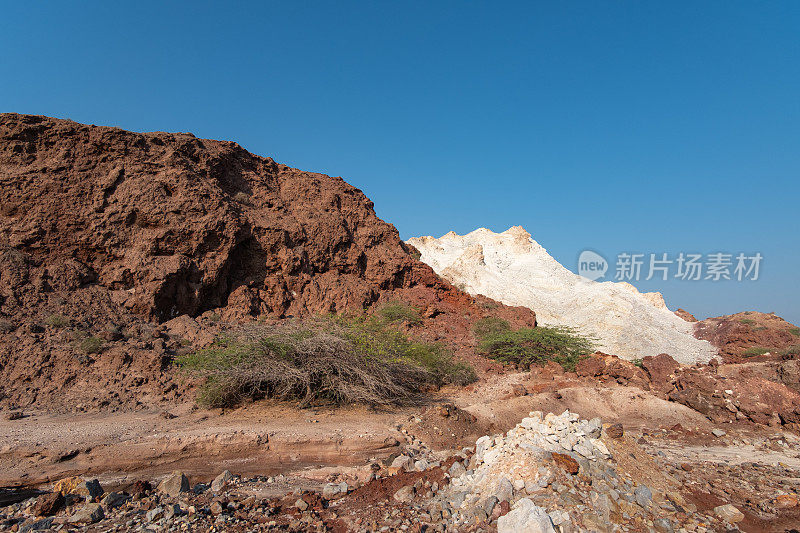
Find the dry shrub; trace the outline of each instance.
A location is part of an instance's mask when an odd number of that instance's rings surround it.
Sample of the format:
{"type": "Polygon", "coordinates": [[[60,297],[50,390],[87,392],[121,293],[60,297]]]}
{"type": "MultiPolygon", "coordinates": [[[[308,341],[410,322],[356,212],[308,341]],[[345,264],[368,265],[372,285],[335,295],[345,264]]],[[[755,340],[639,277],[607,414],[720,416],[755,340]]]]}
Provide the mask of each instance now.
{"type": "Polygon", "coordinates": [[[467,383],[475,380],[474,371],[465,364],[454,362],[450,353],[440,346],[411,340],[378,319],[332,317],[277,325],[251,325],[231,335],[219,338],[211,347],[180,358],[177,363],[188,372],[208,378],[198,396],[199,403],[212,407],[232,406],[245,400],[265,397],[299,401],[302,407],[314,403],[389,405],[415,404],[421,401],[427,389],[449,383],[467,383]]]}

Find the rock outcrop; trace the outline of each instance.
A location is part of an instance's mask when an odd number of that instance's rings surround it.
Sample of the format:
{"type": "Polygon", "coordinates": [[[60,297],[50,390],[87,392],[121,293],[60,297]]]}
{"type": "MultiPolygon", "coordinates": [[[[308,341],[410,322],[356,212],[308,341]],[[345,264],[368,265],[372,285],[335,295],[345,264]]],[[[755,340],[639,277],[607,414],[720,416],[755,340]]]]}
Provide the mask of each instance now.
{"type": "Polygon", "coordinates": [[[748,311],[734,314],[705,319],[694,324],[694,333],[697,338],[708,341],[719,349],[720,356],[729,361],[739,361],[760,356],[768,352],[775,358],[797,358],[800,354],[800,328],[784,320],[773,313],[764,313],[748,311]]]}
{"type": "Polygon", "coordinates": [[[714,346],[693,337],[692,325],[669,311],[659,293],[640,293],[629,283],[599,282],[590,281],[569,271],[560,264],[522,228],[517,226],[499,234],[482,228],[463,236],[451,232],[438,239],[431,237],[412,238],[407,242],[421,252],[421,259],[455,285],[471,294],[481,294],[510,305],[525,306],[536,310],[540,324],[570,326],[599,341],[598,349],[630,360],[667,353],[682,363],[705,362],[717,354],[714,346]]]}
{"type": "MultiPolygon", "coordinates": [[[[82,404],[109,404],[181,392],[170,382],[170,359],[188,340],[176,336],[170,327],[178,321],[181,332],[213,331],[213,323],[266,315],[274,318],[363,309],[383,300],[400,299],[419,307],[426,319],[426,333],[437,339],[458,343],[469,337],[471,317],[482,316],[485,307],[437,276],[431,268],[416,259],[395,228],[377,217],[370,199],[340,178],[301,171],[250,153],[232,142],[199,139],[190,134],[138,133],[31,115],[1,114],[0,119],[0,385],[0,400],[22,405],[49,399],[64,402],[67,389],[81,389],[82,404]]],[[[512,311],[523,321],[536,321],[532,311],[512,311]]],[[[512,312],[500,305],[496,313],[512,312]]]]}

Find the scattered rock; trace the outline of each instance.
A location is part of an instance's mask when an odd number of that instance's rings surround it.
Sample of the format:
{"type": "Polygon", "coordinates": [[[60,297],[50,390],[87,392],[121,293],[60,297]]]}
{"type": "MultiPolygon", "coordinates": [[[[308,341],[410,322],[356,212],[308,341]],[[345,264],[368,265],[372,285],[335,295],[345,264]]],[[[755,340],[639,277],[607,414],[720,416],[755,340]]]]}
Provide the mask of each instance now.
{"type": "Polygon", "coordinates": [[[157,488],[159,492],[172,496],[177,496],[183,492],[188,492],[190,489],[188,478],[180,471],[175,471],[160,482],[157,488]]]}
{"type": "Polygon", "coordinates": [[[466,469],[460,461],[455,461],[451,466],[448,472],[452,478],[456,478],[460,477],[466,473],[466,469]]]}
{"type": "Polygon", "coordinates": [[[307,502],[306,503],[303,499],[299,499],[294,503],[295,507],[301,511],[305,511],[309,506],[307,502]]]}
{"type": "Polygon", "coordinates": [[[635,500],[641,507],[645,507],[649,506],[652,500],[652,493],[649,487],[642,485],[635,487],[634,492],[635,500]]]}
{"type": "Polygon", "coordinates": [[[727,522],[732,524],[740,521],[744,519],[744,514],[737,508],[731,504],[726,504],[714,508],[714,513],[723,520],[727,522]]]}
{"type": "Polygon", "coordinates": [[[54,492],[39,496],[31,509],[31,513],[35,516],[50,516],[56,514],[65,504],[65,497],[59,492],[54,492]]]}
{"type": "Polygon", "coordinates": [[[715,437],[721,437],[726,435],[728,433],[727,432],[721,429],[720,429],[714,428],[716,429],[712,429],[711,432],[715,437]]]}
{"type": "Polygon", "coordinates": [[[404,503],[410,502],[414,497],[414,489],[412,485],[408,485],[402,487],[394,493],[393,498],[396,501],[404,503]]]}
{"type": "Polygon", "coordinates": [[[605,435],[610,438],[617,439],[621,438],[624,434],[624,429],[622,424],[617,423],[609,425],[605,429],[605,435]]]}
{"type": "Polygon", "coordinates": [[[72,492],[72,494],[76,494],[84,497],[88,501],[94,501],[104,494],[104,490],[97,479],[85,480],[80,482],[72,492]]]}
{"type": "Polygon", "coordinates": [[[212,481],[211,486],[211,491],[216,493],[224,489],[230,482],[234,478],[230,471],[226,470],[221,473],[212,481]]]}
{"type": "Polygon", "coordinates": [[[105,516],[102,506],[98,503],[88,503],[79,509],[70,517],[69,522],[76,524],[91,524],[102,520],[105,516]]]}
{"type": "Polygon", "coordinates": [[[161,519],[164,515],[164,508],[160,506],[152,508],[146,513],[145,517],[148,522],[153,522],[161,519]]]}
{"type": "Polygon", "coordinates": [[[776,497],[775,502],[775,507],[779,509],[785,509],[789,508],[796,507],[800,504],[797,495],[791,494],[783,494],[776,497]]]}
{"type": "Polygon", "coordinates": [[[552,452],[552,457],[555,463],[561,468],[570,474],[574,475],[578,474],[580,467],[578,462],[574,459],[568,455],[563,454],[555,452],[552,452]]]}

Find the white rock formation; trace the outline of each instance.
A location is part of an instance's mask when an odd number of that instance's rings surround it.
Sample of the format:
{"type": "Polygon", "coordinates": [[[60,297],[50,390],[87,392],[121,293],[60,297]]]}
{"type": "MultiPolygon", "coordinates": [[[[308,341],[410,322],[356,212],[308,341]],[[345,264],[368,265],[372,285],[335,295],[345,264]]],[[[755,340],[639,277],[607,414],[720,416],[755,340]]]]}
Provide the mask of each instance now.
{"type": "Polygon", "coordinates": [[[409,239],[408,243],[421,251],[421,260],[429,265],[440,275],[468,293],[484,295],[508,305],[523,306],[534,310],[541,325],[559,325],[568,326],[596,339],[599,350],[631,360],[667,352],[680,363],[706,362],[717,354],[716,350],[710,343],[693,338],[693,325],[681,319],[668,309],[660,293],[641,293],[629,283],[594,282],[573,273],[560,264],[519,225],[498,234],[482,227],[462,237],[451,232],[438,239],[428,236],[409,239]]]}

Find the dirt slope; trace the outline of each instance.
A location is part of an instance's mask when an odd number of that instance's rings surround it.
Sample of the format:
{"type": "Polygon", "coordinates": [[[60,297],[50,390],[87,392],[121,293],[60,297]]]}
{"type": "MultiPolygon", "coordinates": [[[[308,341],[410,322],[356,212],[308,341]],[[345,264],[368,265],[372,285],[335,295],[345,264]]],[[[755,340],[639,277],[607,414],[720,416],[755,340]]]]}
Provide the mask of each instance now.
{"type": "MultiPolygon", "coordinates": [[[[218,321],[236,321],[262,315],[282,317],[365,308],[379,301],[400,298],[423,309],[427,335],[459,345],[469,339],[469,322],[491,306],[498,315],[512,310],[486,301],[483,306],[436,275],[400,239],[396,228],[376,217],[371,200],[339,178],[301,171],[249,153],[233,142],[197,139],[192,134],[138,133],[38,116],[2,114],[0,120],[0,397],[5,404],[115,405],[176,399],[183,391],[172,382],[171,357],[188,346],[169,328],[174,318],[197,318],[196,327],[212,334],[218,321]],[[75,348],[88,337],[103,338],[99,353],[75,348]]],[[[513,312],[521,321],[535,322],[532,311],[513,312]]]]}

